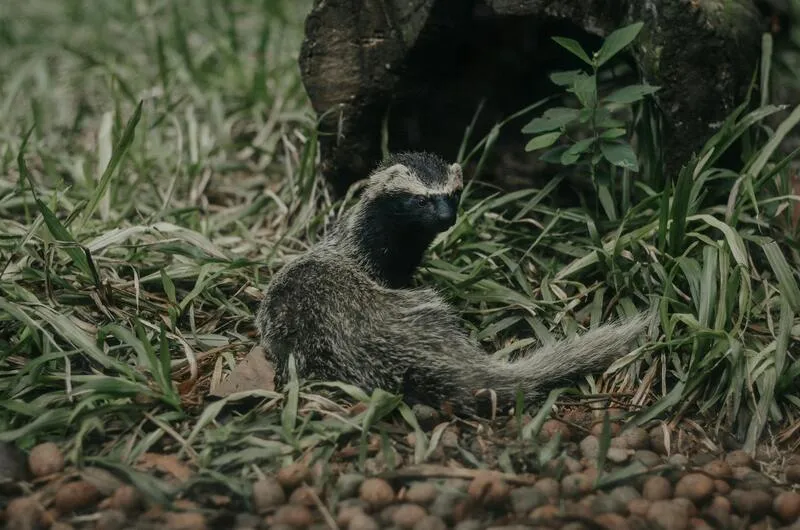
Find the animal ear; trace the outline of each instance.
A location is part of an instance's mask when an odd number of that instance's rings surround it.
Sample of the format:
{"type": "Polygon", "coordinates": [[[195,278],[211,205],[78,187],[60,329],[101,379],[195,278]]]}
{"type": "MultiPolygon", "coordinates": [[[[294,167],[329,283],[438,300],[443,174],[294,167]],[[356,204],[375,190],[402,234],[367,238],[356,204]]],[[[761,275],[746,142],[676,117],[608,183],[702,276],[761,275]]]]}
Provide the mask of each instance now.
{"type": "Polygon", "coordinates": [[[449,166],[449,180],[451,180],[455,186],[460,187],[463,183],[463,178],[462,169],[459,163],[454,163],[449,166]]]}
{"type": "Polygon", "coordinates": [[[402,174],[407,171],[406,166],[398,163],[383,169],[374,173],[370,177],[370,182],[374,183],[382,181],[387,181],[394,177],[402,174]]]}

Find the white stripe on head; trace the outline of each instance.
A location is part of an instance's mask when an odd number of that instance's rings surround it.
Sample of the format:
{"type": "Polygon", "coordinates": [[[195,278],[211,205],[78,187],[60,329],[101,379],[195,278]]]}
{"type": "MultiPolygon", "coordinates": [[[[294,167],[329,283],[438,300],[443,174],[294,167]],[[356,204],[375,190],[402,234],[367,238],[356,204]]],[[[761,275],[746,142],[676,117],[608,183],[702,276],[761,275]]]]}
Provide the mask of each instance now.
{"type": "Polygon", "coordinates": [[[370,197],[374,197],[382,193],[394,191],[426,196],[435,195],[447,195],[462,189],[463,185],[462,169],[458,163],[453,163],[448,168],[447,178],[431,185],[424,184],[409,168],[402,164],[396,164],[371,175],[369,179],[369,184],[365,193],[370,197]]]}

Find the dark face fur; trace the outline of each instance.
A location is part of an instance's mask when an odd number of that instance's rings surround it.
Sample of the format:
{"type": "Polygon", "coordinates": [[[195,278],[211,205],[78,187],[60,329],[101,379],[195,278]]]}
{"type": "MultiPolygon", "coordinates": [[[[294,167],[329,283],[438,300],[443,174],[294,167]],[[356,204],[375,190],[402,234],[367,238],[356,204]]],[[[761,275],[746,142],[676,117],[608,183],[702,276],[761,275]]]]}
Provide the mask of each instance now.
{"type": "Polygon", "coordinates": [[[389,164],[387,169],[380,170],[388,173],[379,173],[373,188],[364,198],[358,240],[363,252],[367,255],[378,280],[390,287],[396,288],[408,285],[426,250],[436,236],[449,228],[455,223],[461,191],[461,176],[459,166],[449,166],[439,159],[431,156],[410,154],[399,162],[389,164]]]}

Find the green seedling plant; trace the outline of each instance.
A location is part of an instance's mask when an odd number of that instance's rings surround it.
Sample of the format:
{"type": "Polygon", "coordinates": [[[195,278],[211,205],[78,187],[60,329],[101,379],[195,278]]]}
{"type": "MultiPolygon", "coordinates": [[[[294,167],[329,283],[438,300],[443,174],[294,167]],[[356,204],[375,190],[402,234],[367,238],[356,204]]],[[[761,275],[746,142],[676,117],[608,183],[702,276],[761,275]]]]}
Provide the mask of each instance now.
{"type": "Polygon", "coordinates": [[[617,170],[639,172],[639,158],[628,140],[629,132],[625,122],[615,117],[615,112],[631,106],[657,91],[659,87],[647,84],[634,84],[618,88],[609,94],[601,97],[598,88],[598,77],[601,70],[612,59],[633,42],[643,27],[643,23],[637,22],[614,31],[605,39],[601,47],[591,57],[576,40],[562,37],[553,37],[554,41],[584,62],[591,72],[580,69],[555,72],[550,75],[551,81],[575,96],[580,104],[579,108],[560,106],[550,108],[523,127],[522,133],[535,135],[528,142],[525,148],[527,152],[548,149],[540,156],[543,161],[569,166],[578,165],[587,165],[600,203],[611,220],[616,218],[612,189],[612,178],[617,170]]]}

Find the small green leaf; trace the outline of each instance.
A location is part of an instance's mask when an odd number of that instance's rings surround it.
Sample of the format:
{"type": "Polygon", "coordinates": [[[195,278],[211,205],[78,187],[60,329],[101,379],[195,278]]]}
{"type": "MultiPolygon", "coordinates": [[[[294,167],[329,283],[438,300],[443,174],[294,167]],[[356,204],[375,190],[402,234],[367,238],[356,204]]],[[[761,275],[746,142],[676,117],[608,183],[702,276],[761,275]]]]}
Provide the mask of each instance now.
{"type": "Polygon", "coordinates": [[[559,86],[568,86],[572,85],[574,81],[577,76],[584,72],[580,70],[570,70],[566,71],[555,72],[551,73],[549,77],[551,81],[555,84],[559,86]]]}
{"type": "Polygon", "coordinates": [[[593,75],[584,75],[586,74],[577,77],[572,89],[569,90],[575,94],[583,106],[587,107],[594,107],[597,98],[596,89],[596,77],[593,75]]]}
{"type": "Polygon", "coordinates": [[[577,117],[579,111],[576,109],[565,107],[554,107],[544,111],[543,117],[552,120],[561,122],[565,124],[577,117]]]}
{"type": "Polygon", "coordinates": [[[645,23],[638,22],[618,29],[611,33],[605,40],[601,48],[596,55],[598,68],[613,57],[633,41],[639,33],[645,23]]]}
{"type": "Polygon", "coordinates": [[[546,111],[541,117],[534,119],[522,129],[522,133],[535,133],[555,130],[559,129],[574,120],[578,115],[578,110],[564,107],[556,107],[546,111]]]}
{"type": "Polygon", "coordinates": [[[647,95],[653,94],[661,88],[659,86],[646,85],[632,85],[621,88],[615,91],[605,98],[606,102],[625,104],[632,103],[641,100],[647,95]]]}
{"type": "Polygon", "coordinates": [[[527,143],[525,147],[525,151],[528,152],[543,148],[548,147],[555,143],[561,135],[561,132],[553,132],[542,135],[535,137],[527,143]]]}
{"type": "Polygon", "coordinates": [[[553,37],[554,41],[575,55],[587,64],[592,65],[593,64],[591,60],[587,54],[576,40],[571,39],[562,37],[553,37]]]}
{"type": "Polygon", "coordinates": [[[605,139],[612,139],[617,138],[626,134],[626,130],[623,128],[612,128],[602,132],[600,135],[600,138],[605,139]]]}
{"type": "Polygon", "coordinates": [[[561,145],[547,151],[541,155],[540,155],[539,159],[544,162],[556,164],[561,164],[561,158],[564,153],[569,149],[569,146],[565,146],[561,145]]]}
{"type": "Polygon", "coordinates": [[[115,171],[134,139],[136,127],[141,117],[143,101],[141,99],[136,107],[132,116],[128,121],[121,135],[119,140],[114,148],[110,159],[93,193],[87,206],[83,211],[81,223],[79,226],[79,231],[84,226],[86,222],[93,214],[99,203],[109,186],[112,177],[115,171]]]}
{"type": "Polygon", "coordinates": [[[588,150],[595,140],[593,137],[578,141],[564,152],[561,158],[561,163],[565,165],[569,165],[573,164],[577,161],[581,154],[588,150]]]}
{"type": "Polygon", "coordinates": [[[601,150],[605,158],[614,165],[636,172],[640,169],[636,155],[631,147],[627,142],[618,141],[616,142],[601,142],[601,150]]]}
{"type": "Polygon", "coordinates": [[[160,273],[163,287],[169,301],[173,304],[177,304],[176,295],[176,290],[173,282],[164,269],[160,269],[160,273]]]}
{"type": "Polygon", "coordinates": [[[596,109],[594,120],[595,127],[600,129],[621,128],[625,127],[625,122],[613,118],[610,111],[603,107],[596,109]]]}
{"type": "Polygon", "coordinates": [[[794,312],[800,312],[800,290],[794,276],[793,271],[777,242],[771,240],[763,245],[762,248],[773,271],[778,281],[782,298],[786,300],[794,312]]]}
{"type": "Polygon", "coordinates": [[[521,132],[525,134],[533,134],[547,131],[551,131],[560,128],[559,124],[547,119],[543,117],[535,118],[524,127],[521,132]]]}

